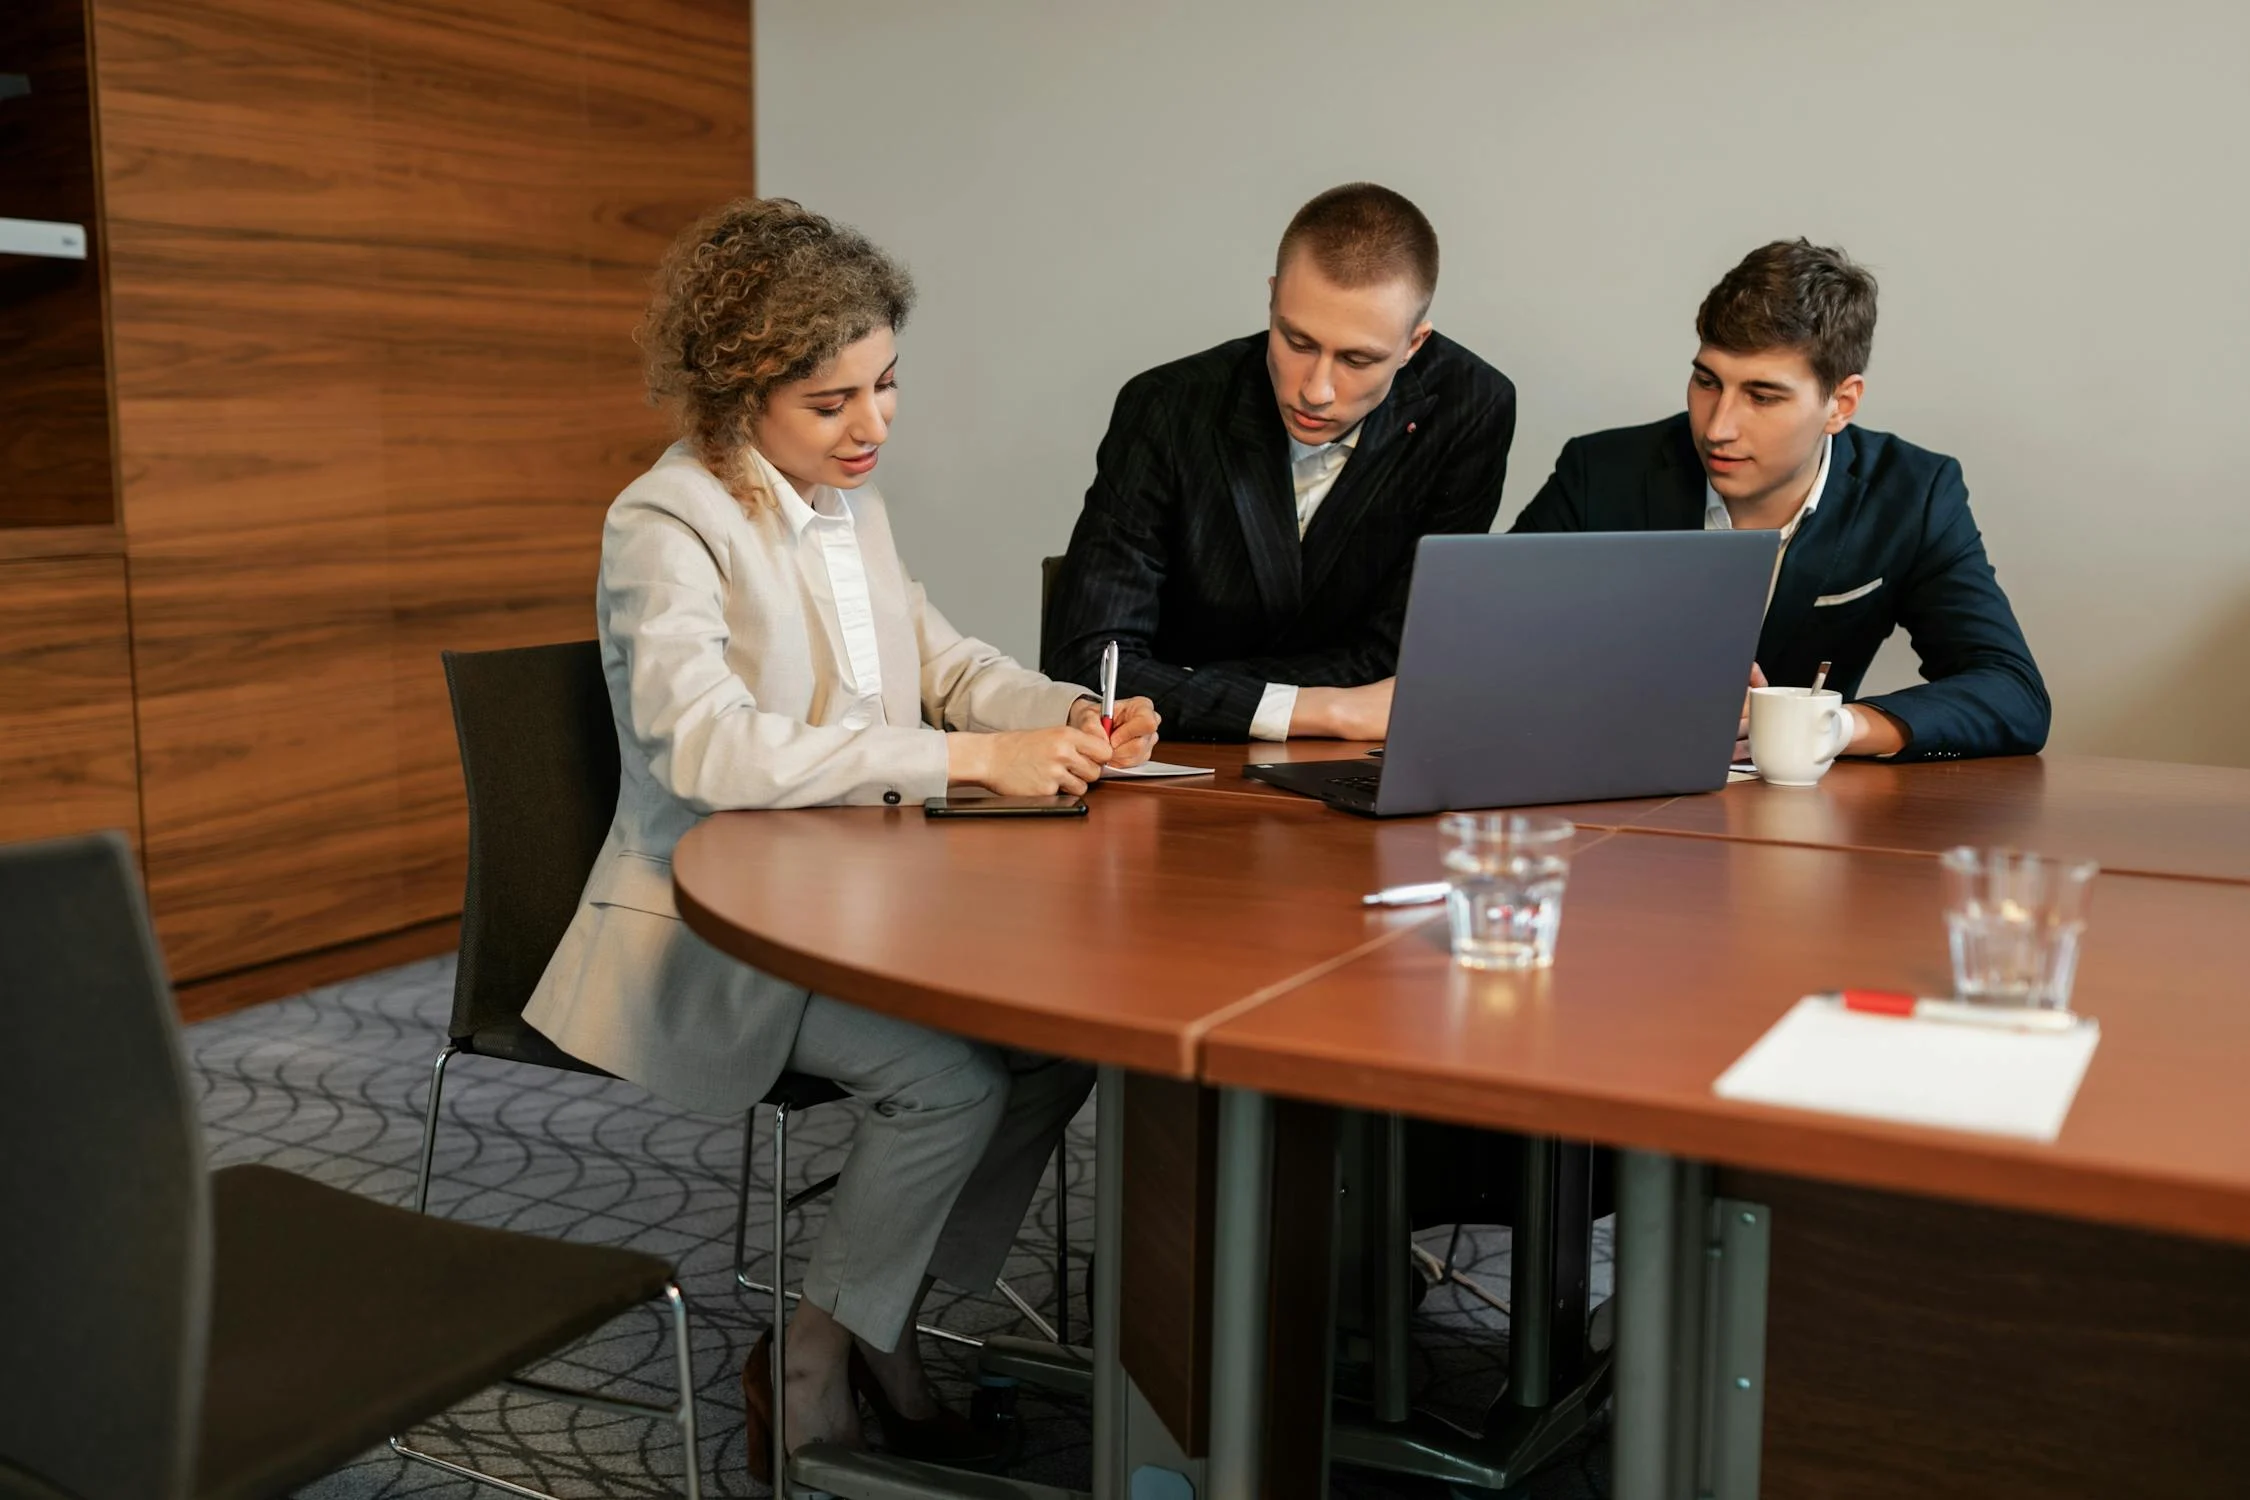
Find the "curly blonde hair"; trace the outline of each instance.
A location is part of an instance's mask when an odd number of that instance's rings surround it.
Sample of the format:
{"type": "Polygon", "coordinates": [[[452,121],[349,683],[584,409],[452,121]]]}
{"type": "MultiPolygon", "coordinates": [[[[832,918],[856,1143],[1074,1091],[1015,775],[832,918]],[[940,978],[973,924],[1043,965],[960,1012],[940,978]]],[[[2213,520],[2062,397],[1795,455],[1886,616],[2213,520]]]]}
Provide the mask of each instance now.
{"type": "Polygon", "coordinates": [[[848,346],[880,328],[902,328],[915,295],[907,271],[860,234],[784,198],[743,198],[713,211],[683,232],[666,253],[640,333],[651,404],[675,403],[681,428],[699,458],[746,507],[770,499],[744,459],[754,423],[775,388],[808,377],[848,346]]]}

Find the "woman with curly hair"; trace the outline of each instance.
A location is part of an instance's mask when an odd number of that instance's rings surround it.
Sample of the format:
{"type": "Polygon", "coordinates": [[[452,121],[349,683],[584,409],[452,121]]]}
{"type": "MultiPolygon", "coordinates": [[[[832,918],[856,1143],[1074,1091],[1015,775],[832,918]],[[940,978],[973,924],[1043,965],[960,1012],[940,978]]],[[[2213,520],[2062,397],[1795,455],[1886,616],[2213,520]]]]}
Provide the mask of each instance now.
{"type": "Polygon", "coordinates": [[[1087,1068],[999,1050],[863,1010],[738,964],[693,936],[676,915],[669,859],[681,835],[717,810],[917,802],[961,781],[1006,794],[1080,793],[1107,767],[1146,761],[1158,724],[1147,699],[1120,704],[1113,736],[1083,687],[1053,682],[952,628],[901,564],[873,476],[898,403],[895,336],[913,300],[906,272],[860,235],[784,199],[736,201],[687,230],[668,254],[643,332],[652,398],[675,403],[685,436],[618,496],[605,521],[597,597],[600,648],[623,762],[617,813],[574,918],[524,1014],[562,1048],[692,1110],[742,1113],[786,1070],[834,1080],[867,1105],[811,1259],[776,1392],[767,1335],[743,1369],[753,1474],[770,1483],[776,1417],[790,1445],[861,1442],[857,1396],[876,1408],[892,1451],[960,1463],[992,1458],[995,1445],[935,1401],[909,1329],[933,1276],[967,1289],[993,1283],[1048,1158],[1091,1086],[1087,1068]]]}

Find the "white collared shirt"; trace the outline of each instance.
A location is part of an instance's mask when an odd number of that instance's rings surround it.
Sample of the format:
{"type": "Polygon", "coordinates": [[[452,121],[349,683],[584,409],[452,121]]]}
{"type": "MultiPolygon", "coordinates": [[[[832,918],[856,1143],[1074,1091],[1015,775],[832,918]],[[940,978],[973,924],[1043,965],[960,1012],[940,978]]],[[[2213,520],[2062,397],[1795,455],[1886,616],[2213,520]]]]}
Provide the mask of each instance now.
{"type": "Polygon", "coordinates": [[[797,542],[798,567],[836,649],[849,703],[833,722],[846,729],[860,729],[887,722],[882,700],[883,687],[873,609],[864,562],[848,497],[832,486],[816,485],[808,501],[761,454],[755,457],[797,542]]]}
{"type": "Polygon", "coordinates": [[[1299,535],[1302,540],[1318,507],[1332,489],[1346,462],[1356,448],[1362,425],[1356,425],[1340,439],[1317,446],[1304,445],[1293,438],[1288,439],[1299,535]]]}
{"type": "MultiPolygon", "coordinates": [[[[1780,543],[1769,582],[1768,601],[1769,608],[1787,548],[1801,525],[1819,506],[1829,474],[1833,442],[1832,435],[1824,436],[1821,459],[1812,485],[1804,501],[1793,516],[1779,530],[1780,543]]],[[[1704,531],[1726,531],[1736,529],[1725,503],[1707,479],[1704,531]]]]}
{"type": "MultiPolygon", "coordinates": [[[[1355,450],[1362,426],[1356,425],[1340,439],[1313,447],[1288,438],[1290,463],[1299,536],[1301,543],[1317,510],[1333,488],[1347,460],[1355,450]]],[[[1298,690],[1296,685],[1269,683],[1265,688],[1249,729],[1252,739],[1276,741],[1287,739],[1298,690]]]]}

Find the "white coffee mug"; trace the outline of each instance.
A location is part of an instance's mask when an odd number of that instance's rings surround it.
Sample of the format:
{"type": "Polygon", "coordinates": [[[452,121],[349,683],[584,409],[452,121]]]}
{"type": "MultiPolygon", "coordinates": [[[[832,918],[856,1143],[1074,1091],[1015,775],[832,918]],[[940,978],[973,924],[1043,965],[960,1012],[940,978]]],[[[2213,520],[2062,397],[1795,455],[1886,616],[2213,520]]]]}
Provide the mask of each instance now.
{"type": "Polygon", "coordinates": [[[1855,725],[1838,692],[1800,687],[1766,687],[1751,689],[1749,714],[1751,758],[1762,780],[1774,785],[1807,787],[1816,785],[1851,739],[1855,725]]]}

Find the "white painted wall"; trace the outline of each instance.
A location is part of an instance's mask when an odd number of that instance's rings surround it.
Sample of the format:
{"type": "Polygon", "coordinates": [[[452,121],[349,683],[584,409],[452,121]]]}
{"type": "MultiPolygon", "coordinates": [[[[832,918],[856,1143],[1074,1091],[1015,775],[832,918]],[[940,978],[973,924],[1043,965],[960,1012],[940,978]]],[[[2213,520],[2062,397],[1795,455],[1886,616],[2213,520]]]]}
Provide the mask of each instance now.
{"type": "MultiPolygon", "coordinates": [[[[1445,251],[1434,321],[1514,377],[1522,403],[1502,525],[1534,494],[1565,437],[1679,409],[1700,295],[1743,251],[1778,235],[1841,244],[1879,274],[1883,303],[1863,421],[1961,458],[1988,543],[2054,693],[2056,748],[2250,765],[2250,529],[2242,476],[2250,366],[2250,7],[2228,0],[1760,6],[1601,0],[1569,5],[1467,0],[1139,0],[1130,6],[1033,0],[755,0],[758,184],[862,227],[912,265],[923,301],[904,341],[902,417],[881,475],[909,561],[957,623],[1027,657],[1035,649],[1037,559],[1065,545],[1117,387],[1136,370],[1263,326],[1264,279],[1286,217],[1322,187],[1368,177],[1405,191],[1433,218],[1445,251]]],[[[1871,682],[1911,681],[1912,659],[1895,640],[1871,682]]]]}

